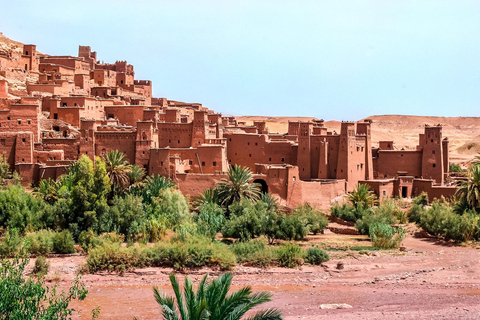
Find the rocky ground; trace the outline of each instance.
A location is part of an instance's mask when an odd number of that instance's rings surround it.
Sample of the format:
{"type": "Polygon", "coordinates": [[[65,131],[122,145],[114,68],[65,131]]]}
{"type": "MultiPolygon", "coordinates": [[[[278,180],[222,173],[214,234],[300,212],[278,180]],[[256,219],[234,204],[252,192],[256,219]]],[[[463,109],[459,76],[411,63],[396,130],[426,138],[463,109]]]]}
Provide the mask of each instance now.
{"type": "MultiPolygon", "coordinates": [[[[473,245],[462,247],[428,238],[419,238],[412,232],[403,244],[407,251],[330,251],[331,260],[322,266],[305,266],[300,269],[289,269],[279,268],[261,269],[243,266],[235,267],[234,288],[250,285],[256,291],[271,291],[274,300],[263,307],[276,307],[282,310],[286,319],[480,319],[480,251],[473,245]],[[338,262],[343,262],[344,267],[341,271],[337,269],[338,262]]],[[[74,304],[81,313],[79,318],[90,319],[89,311],[98,306],[102,309],[100,319],[131,319],[135,316],[139,319],[160,319],[160,309],[153,298],[152,286],[156,285],[170,293],[168,275],[172,269],[146,268],[127,273],[122,276],[111,274],[84,275],[83,280],[89,288],[88,298],[83,302],[74,304]]],[[[82,256],[50,257],[51,266],[48,278],[52,281],[59,281],[60,287],[65,288],[86,259],[82,256]]],[[[325,244],[329,246],[358,245],[370,245],[364,236],[327,234],[310,238],[308,242],[325,244]]],[[[188,271],[189,276],[196,282],[206,273],[217,275],[218,271],[207,269],[188,271]]]]}

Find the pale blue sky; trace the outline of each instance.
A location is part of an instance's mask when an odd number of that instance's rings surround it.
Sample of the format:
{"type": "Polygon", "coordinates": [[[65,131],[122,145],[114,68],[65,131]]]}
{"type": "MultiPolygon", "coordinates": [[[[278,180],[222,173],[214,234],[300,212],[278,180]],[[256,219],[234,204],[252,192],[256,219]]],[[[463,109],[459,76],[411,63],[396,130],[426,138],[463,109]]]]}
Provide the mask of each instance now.
{"type": "Polygon", "coordinates": [[[356,120],[373,114],[402,114],[448,116],[480,116],[480,1],[453,0],[449,1],[368,0],[294,1],[231,0],[217,1],[184,0],[156,1],[139,0],[135,1],[23,1],[0,0],[0,31],[14,40],[37,44],[39,50],[48,54],[77,55],[78,45],[89,45],[98,52],[98,58],[106,62],[126,60],[135,66],[136,78],[153,80],[154,96],[190,102],[199,102],[219,112],[242,115],[314,116],[328,120],[356,120]]]}

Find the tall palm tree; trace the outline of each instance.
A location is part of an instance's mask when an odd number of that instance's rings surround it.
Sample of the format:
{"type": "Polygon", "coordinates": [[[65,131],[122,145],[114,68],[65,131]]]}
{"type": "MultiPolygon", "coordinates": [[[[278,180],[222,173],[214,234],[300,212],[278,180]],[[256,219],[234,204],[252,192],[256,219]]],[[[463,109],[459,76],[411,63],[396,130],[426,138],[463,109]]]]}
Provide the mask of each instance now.
{"type": "Polygon", "coordinates": [[[223,179],[217,184],[219,198],[222,205],[227,207],[234,202],[238,201],[242,198],[246,198],[252,200],[259,200],[261,193],[261,186],[256,183],[249,183],[252,179],[252,174],[250,169],[246,167],[242,167],[238,165],[230,166],[227,176],[228,176],[228,179],[223,179]]]}
{"type": "Polygon", "coordinates": [[[470,168],[467,181],[462,181],[459,187],[456,192],[457,197],[459,202],[462,203],[471,209],[474,209],[478,212],[480,212],[480,165],[475,165],[470,168]]]}
{"type": "Polygon", "coordinates": [[[377,200],[375,194],[371,191],[369,186],[366,184],[358,184],[357,189],[347,195],[347,198],[350,203],[356,208],[360,206],[362,206],[366,208],[371,207],[375,204],[377,200]]]}
{"type": "Polygon", "coordinates": [[[117,150],[113,150],[101,156],[106,165],[107,174],[111,181],[114,187],[118,188],[122,192],[129,186],[130,182],[129,174],[131,171],[131,167],[125,154],[117,150]]]}
{"type": "MultiPolygon", "coordinates": [[[[214,320],[239,320],[252,308],[265,302],[271,301],[271,294],[267,292],[253,293],[249,286],[243,288],[227,296],[233,276],[229,273],[221,275],[210,283],[207,283],[208,274],[204,276],[199,285],[196,293],[194,292],[192,283],[188,277],[185,280],[183,296],[175,274],[170,274],[170,280],[174,291],[175,297],[169,297],[161,293],[156,285],[153,289],[155,298],[157,302],[162,308],[162,315],[165,320],[201,320],[205,319],[214,320]],[[175,300],[177,305],[175,308],[175,300]]],[[[254,320],[281,320],[282,316],[280,311],[276,309],[266,309],[258,312],[247,319],[254,320]]]]}

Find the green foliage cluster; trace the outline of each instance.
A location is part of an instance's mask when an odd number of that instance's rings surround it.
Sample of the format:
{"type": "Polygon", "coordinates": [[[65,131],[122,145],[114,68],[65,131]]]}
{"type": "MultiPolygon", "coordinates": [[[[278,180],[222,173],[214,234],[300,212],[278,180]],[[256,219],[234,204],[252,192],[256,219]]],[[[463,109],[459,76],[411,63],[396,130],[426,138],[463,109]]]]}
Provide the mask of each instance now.
{"type": "MultiPolygon", "coordinates": [[[[245,314],[254,307],[271,300],[271,294],[267,292],[262,292],[253,294],[250,287],[245,287],[235,292],[228,295],[233,276],[229,273],[221,275],[210,283],[207,283],[208,274],[203,277],[198,286],[197,292],[194,292],[192,283],[188,277],[185,280],[185,284],[182,291],[178,281],[174,274],[169,275],[175,297],[170,297],[160,291],[155,285],[153,289],[155,299],[162,309],[162,316],[164,320],[211,319],[225,319],[238,320],[242,319],[245,314]]],[[[260,310],[247,319],[264,320],[281,320],[282,316],[280,311],[276,309],[260,310]]]]}
{"type": "Polygon", "coordinates": [[[244,199],[239,202],[234,203],[229,207],[230,213],[230,217],[225,223],[222,232],[225,237],[235,238],[241,241],[246,241],[263,235],[267,237],[270,243],[273,243],[277,240],[298,240],[302,239],[311,232],[315,234],[322,232],[328,226],[328,219],[320,212],[306,205],[297,207],[290,215],[275,210],[266,203],[262,201],[254,202],[244,199]]]}
{"type": "Polygon", "coordinates": [[[256,239],[244,242],[237,242],[230,246],[236,257],[238,262],[243,264],[248,265],[265,268],[275,264],[276,262],[276,255],[274,249],[266,245],[266,240],[263,238],[256,239]]]}
{"type": "Polygon", "coordinates": [[[455,213],[452,208],[447,205],[436,202],[434,202],[431,207],[420,212],[418,224],[425,230],[433,235],[440,236],[448,240],[461,241],[477,240],[480,239],[480,226],[479,221],[480,217],[474,210],[467,211],[460,215],[455,213]]]}
{"type": "Polygon", "coordinates": [[[50,265],[50,264],[46,257],[44,256],[38,256],[35,261],[35,264],[33,269],[32,272],[34,274],[38,277],[40,278],[45,276],[48,272],[50,265]]]}
{"type": "Polygon", "coordinates": [[[450,162],[449,165],[449,172],[460,173],[462,173],[464,171],[460,165],[460,164],[450,162]]]}
{"type": "Polygon", "coordinates": [[[380,248],[387,249],[391,249],[399,247],[404,238],[406,233],[405,229],[401,227],[397,228],[385,223],[375,223],[369,226],[369,236],[372,241],[373,246],[380,248]]]}
{"type": "Polygon", "coordinates": [[[93,273],[100,271],[106,271],[122,273],[135,268],[149,266],[155,266],[172,267],[176,269],[195,268],[206,266],[217,267],[223,270],[229,270],[237,263],[233,252],[229,250],[226,244],[212,242],[209,238],[201,237],[190,237],[185,241],[181,241],[175,240],[158,242],[152,247],[144,245],[124,246],[120,243],[105,241],[95,247],[90,249],[86,264],[86,271],[93,273]]]}
{"type": "MultiPolygon", "coordinates": [[[[26,258],[21,258],[17,255],[14,259],[4,259],[0,261],[0,317],[3,319],[43,319],[47,320],[60,319],[69,319],[75,310],[69,307],[71,300],[84,300],[88,292],[83,284],[80,283],[80,279],[76,278],[67,292],[57,293],[57,286],[47,286],[43,277],[38,280],[24,277],[25,268],[30,260],[26,258]]],[[[37,262],[40,273],[45,272],[46,263],[37,262]]]]}
{"type": "Polygon", "coordinates": [[[323,250],[317,247],[313,247],[315,248],[311,248],[307,249],[306,256],[306,261],[310,264],[315,265],[319,265],[325,262],[329,261],[330,258],[328,254],[323,250]]]}
{"type": "Polygon", "coordinates": [[[18,229],[10,229],[5,234],[0,244],[0,255],[4,257],[11,257],[23,250],[29,253],[43,255],[54,253],[64,254],[73,253],[76,251],[74,247],[75,243],[72,234],[67,230],[56,232],[49,230],[42,230],[35,232],[29,232],[23,237],[21,237],[18,229]]]}

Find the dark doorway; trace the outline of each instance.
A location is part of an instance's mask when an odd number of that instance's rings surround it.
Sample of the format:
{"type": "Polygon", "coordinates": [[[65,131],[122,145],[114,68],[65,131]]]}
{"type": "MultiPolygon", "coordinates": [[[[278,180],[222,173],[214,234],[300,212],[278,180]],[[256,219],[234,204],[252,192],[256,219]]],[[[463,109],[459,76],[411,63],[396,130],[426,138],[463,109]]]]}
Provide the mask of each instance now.
{"type": "Polygon", "coordinates": [[[403,186],[402,189],[402,198],[407,198],[407,194],[408,188],[405,186],[403,186]]]}
{"type": "Polygon", "coordinates": [[[266,180],[261,179],[257,179],[252,182],[257,183],[261,186],[261,192],[264,193],[268,193],[268,186],[266,182],[264,181],[266,180]]]}

